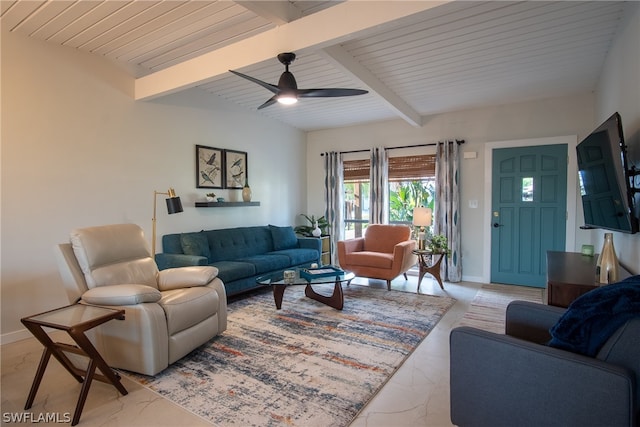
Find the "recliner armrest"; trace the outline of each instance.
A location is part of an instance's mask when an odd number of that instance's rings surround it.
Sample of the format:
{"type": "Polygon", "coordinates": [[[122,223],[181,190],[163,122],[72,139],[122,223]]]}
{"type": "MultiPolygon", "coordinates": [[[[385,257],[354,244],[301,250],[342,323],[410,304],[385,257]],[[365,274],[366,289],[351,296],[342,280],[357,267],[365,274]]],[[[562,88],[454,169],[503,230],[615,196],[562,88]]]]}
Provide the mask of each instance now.
{"type": "Polygon", "coordinates": [[[216,267],[208,266],[192,266],[190,267],[173,268],[159,271],[158,280],[158,286],[161,291],[199,286],[204,286],[208,284],[218,276],[218,270],[216,267]]]}
{"type": "Polygon", "coordinates": [[[551,338],[549,329],[556,324],[566,309],[558,307],[525,301],[512,301],[507,307],[505,321],[505,333],[511,336],[540,344],[548,342],[551,338]]]}

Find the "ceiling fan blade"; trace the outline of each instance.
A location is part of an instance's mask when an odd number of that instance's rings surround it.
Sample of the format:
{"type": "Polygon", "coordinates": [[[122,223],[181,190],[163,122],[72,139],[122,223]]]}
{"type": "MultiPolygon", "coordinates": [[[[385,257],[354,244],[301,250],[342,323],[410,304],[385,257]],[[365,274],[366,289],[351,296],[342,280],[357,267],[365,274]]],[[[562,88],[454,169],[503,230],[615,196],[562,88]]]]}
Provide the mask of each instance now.
{"type": "Polygon", "coordinates": [[[238,71],[229,70],[229,72],[253,82],[265,88],[275,94],[279,94],[280,90],[277,86],[265,82],[250,76],[237,72],[238,71]]]}
{"type": "Polygon", "coordinates": [[[369,93],[367,90],[356,89],[338,88],[323,88],[321,89],[298,89],[298,96],[303,98],[312,97],[339,97],[361,95],[369,93]]]}
{"type": "Polygon", "coordinates": [[[259,110],[267,107],[272,105],[277,102],[277,99],[275,94],[273,97],[272,97],[264,103],[257,108],[259,110]]]}

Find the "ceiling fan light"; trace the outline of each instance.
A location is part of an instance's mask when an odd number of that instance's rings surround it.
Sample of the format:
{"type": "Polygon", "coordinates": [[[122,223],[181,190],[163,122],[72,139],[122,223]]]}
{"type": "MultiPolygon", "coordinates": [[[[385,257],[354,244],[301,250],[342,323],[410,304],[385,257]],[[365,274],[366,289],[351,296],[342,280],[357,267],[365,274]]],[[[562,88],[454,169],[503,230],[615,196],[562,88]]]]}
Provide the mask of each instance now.
{"type": "Polygon", "coordinates": [[[285,94],[278,96],[277,101],[282,104],[287,105],[291,105],[297,103],[297,97],[294,95],[288,94],[285,94]]]}

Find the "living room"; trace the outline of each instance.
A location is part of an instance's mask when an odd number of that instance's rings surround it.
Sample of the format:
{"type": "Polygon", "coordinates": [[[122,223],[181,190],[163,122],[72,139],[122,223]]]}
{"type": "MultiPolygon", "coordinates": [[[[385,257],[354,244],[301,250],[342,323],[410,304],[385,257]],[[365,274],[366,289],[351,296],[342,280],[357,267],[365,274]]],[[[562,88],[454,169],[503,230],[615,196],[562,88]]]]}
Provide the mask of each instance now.
{"type": "MultiPolygon", "coordinates": [[[[129,222],[140,225],[150,238],[153,192],[175,188],[185,207],[183,214],[168,216],[160,210],[157,225],[157,235],[247,225],[297,225],[300,213],[319,214],[324,213],[322,152],[422,144],[450,138],[466,139],[461,151],[478,153],[476,158],[461,160],[462,241],[463,281],[484,282],[488,249],[484,245],[487,172],[485,168],[487,143],[575,135],[576,143],[617,110],[621,115],[633,165],[637,162],[640,143],[640,54],[636,45],[640,37],[640,4],[632,2],[615,38],[593,89],[576,94],[434,114],[427,117],[422,127],[412,127],[401,119],[305,132],[193,90],[143,102],[132,99],[133,78],[106,59],[2,30],[2,283],[2,344],[9,343],[29,337],[19,321],[22,317],[68,304],[53,254],[54,245],[68,240],[70,230],[78,227],[129,222]],[[259,207],[224,209],[195,209],[194,203],[203,199],[206,191],[195,188],[195,147],[199,144],[248,152],[249,182],[259,207]],[[470,199],[478,200],[478,208],[468,208],[470,199]]],[[[580,230],[582,214],[577,189],[573,187],[575,216],[569,219],[576,238],[568,250],[579,251],[582,244],[602,245],[603,230],[580,230]]],[[[640,242],[637,235],[614,234],[616,248],[620,261],[636,273],[640,260],[640,242]]],[[[219,194],[229,200],[239,200],[239,190],[221,190],[219,194]]]]}

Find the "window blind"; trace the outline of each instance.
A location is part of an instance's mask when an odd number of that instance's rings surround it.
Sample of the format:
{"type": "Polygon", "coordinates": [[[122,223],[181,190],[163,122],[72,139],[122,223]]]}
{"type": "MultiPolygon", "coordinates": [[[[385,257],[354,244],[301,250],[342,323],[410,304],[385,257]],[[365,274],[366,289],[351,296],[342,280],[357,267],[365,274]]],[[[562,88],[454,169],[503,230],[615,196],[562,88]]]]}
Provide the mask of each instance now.
{"type": "MultiPolygon", "coordinates": [[[[435,177],[435,155],[424,155],[397,157],[389,157],[389,181],[417,180],[435,177]]],[[[369,181],[370,175],[370,159],[364,159],[362,160],[347,160],[343,162],[344,174],[344,178],[345,182],[369,181]]]]}

